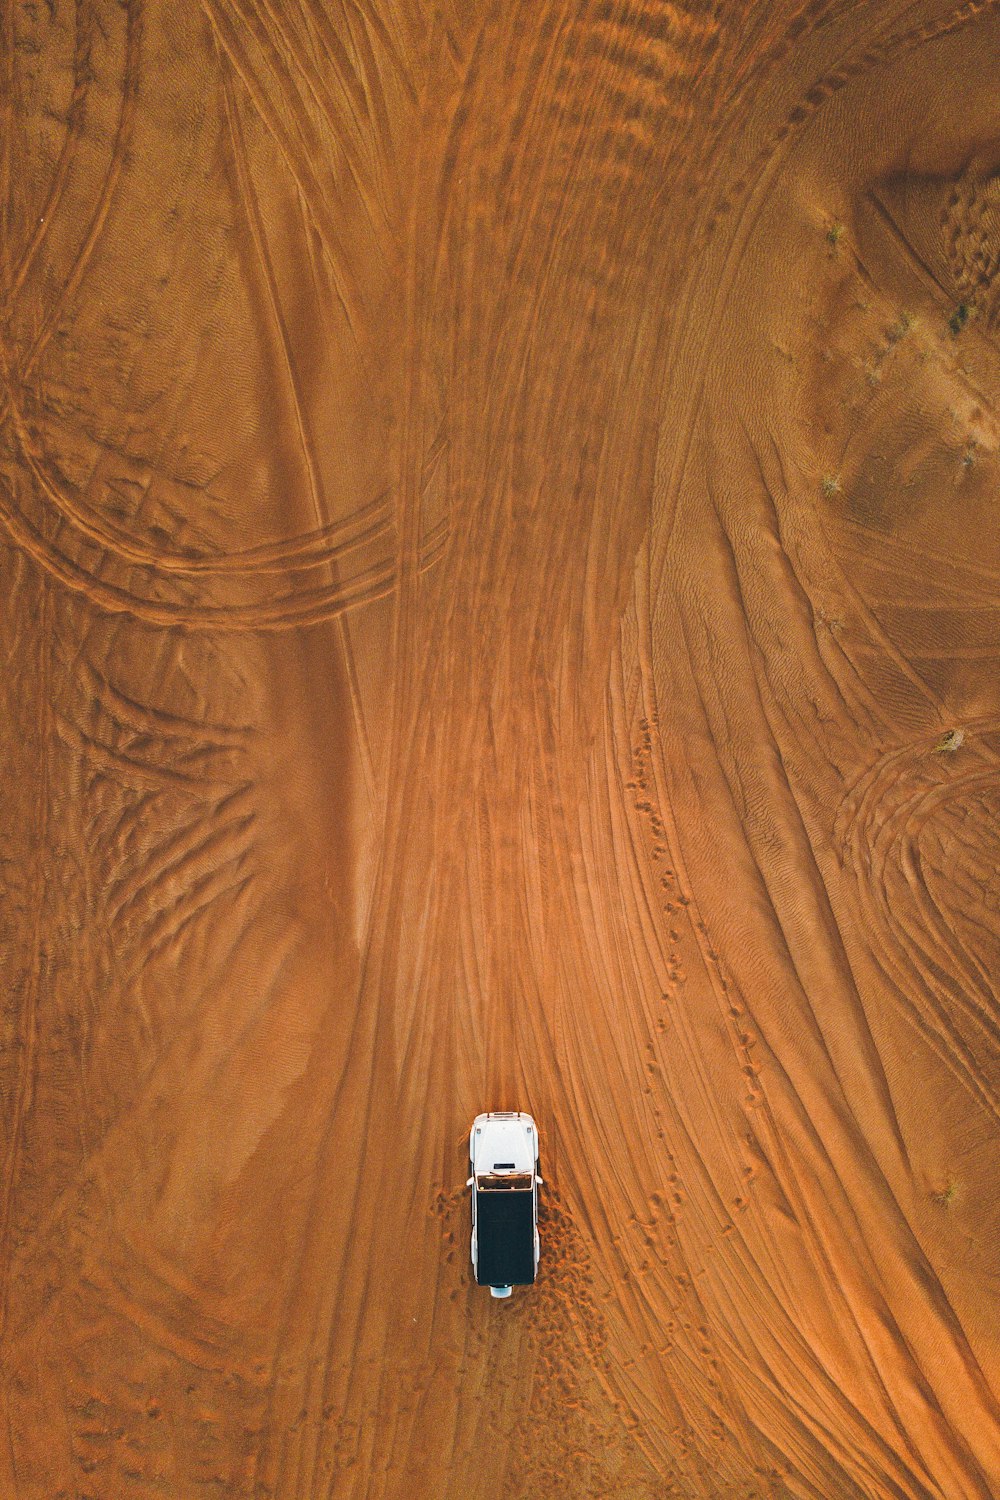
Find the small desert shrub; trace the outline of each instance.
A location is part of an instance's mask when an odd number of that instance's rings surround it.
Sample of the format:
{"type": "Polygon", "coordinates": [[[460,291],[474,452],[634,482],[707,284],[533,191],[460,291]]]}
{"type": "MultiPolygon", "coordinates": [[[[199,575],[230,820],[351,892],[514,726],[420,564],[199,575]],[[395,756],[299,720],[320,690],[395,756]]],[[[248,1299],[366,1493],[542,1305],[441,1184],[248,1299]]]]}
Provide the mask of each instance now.
{"type": "Polygon", "coordinates": [[[839,476],[829,474],[825,474],[822,479],[821,484],[822,493],[827,499],[840,492],[842,487],[839,476]]]}
{"type": "Polygon", "coordinates": [[[888,338],[891,344],[897,343],[907,335],[914,327],[916,323],[916,317],[905,309],[896,321],[888,330],[888,338]]]}

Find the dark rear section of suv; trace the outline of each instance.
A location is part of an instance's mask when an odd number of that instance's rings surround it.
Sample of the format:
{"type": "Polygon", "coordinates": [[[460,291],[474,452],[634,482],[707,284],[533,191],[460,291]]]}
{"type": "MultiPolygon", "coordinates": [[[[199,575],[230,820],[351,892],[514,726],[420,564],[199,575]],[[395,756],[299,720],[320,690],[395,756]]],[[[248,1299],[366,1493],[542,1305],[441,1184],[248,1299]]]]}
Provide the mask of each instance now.
{"type": "Polygon", "coordinates": [[[486,1187],[480,1182],[477,1194],[477,1230],[478,1248],[477,1283],[485,1286],[532,1285],[535,1278],[533,1192],[531,1188],[486,1187]]]}

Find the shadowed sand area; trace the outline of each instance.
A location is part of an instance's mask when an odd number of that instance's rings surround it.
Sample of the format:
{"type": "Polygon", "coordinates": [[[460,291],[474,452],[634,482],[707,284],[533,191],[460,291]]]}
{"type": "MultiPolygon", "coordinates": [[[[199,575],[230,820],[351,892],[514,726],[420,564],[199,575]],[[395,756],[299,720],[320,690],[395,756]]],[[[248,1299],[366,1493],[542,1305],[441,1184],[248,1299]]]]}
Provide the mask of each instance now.
{"type": "Polygon", "coordinates": [[[1000,878],[1000,8],[986,1],[483,0],[143,3],[139,0],[5,1],[0,165],[0,1124],[0,1495],[5,1500],[573,1500],[995,1500],[1000,1493],[1000,878]],[[545,1188],[539,1283],[501,1304],[473,1285],[465,1133],[485,1108],[528,1108],[540,1122],[545,1188]]]}

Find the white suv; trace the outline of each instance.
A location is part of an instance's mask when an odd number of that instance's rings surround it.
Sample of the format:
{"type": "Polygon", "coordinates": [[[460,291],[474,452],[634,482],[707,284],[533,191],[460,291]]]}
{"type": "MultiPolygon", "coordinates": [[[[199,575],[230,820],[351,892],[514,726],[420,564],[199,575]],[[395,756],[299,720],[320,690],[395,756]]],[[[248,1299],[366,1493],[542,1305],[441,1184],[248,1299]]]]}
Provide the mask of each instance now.
{"type": "Polygon", "coordinates": [[[509,1298],[513,1285],[533,1285],[539,1261],[539,1239],[537,1227],[538,1189],[543,1180],[538,1172],[539,1148],[537,1127],[531,1116],[522,1112],[493,1112],[477,1115],[470,1132],[470,1174],[467,1185],[472,1187],[471,1259],[478,1285],[489,1285],[493,1297],[509,1298]]]}

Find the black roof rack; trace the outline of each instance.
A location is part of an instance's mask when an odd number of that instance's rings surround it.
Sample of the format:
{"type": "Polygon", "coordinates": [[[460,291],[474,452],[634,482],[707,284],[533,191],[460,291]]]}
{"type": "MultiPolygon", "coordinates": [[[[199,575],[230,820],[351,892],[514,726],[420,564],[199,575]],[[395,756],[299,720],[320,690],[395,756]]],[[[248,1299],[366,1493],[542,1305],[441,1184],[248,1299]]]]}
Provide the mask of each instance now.
{"type": "Polygon", "coordinates": [[[535,1280],[533,1192],[530,1188],[513,1191],[480,1193],[477,1198],[477,1233],[478,1247],[477,1282],[481,1285],[531,1285],[535,1280]]]}

